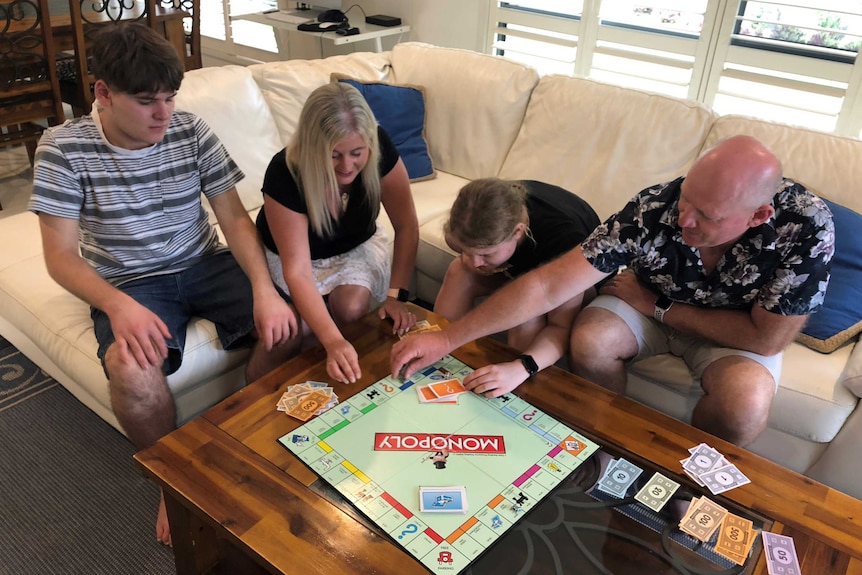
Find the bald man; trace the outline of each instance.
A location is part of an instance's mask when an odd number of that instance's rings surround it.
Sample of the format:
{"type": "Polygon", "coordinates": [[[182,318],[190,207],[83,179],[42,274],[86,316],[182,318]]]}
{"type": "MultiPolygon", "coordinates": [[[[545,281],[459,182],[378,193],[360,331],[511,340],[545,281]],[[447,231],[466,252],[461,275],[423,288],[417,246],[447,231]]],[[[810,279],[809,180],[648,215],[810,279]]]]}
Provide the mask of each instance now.
{"type": "MultiPolygon", "coordinates": [[[[719,143],[701,154],[685,177],[645,189],[599,227],[577,248],[498,290],[481,305],[443,331],[404,339],[393,346],[391,364],[393,376],[404,370],[405,376],[475,338],[502,331],[547,312],[613,273],[593,301],[575,318],[570,343],[572,371],[619,393],[625,392],[627,364],[652,355],[669,352],[682,358],[705,392],[693,411],[692,424],[736,444],[747,445],[763,431],[780,374],[783,348],[790,344],[809,316],[821,307],[829,278],[829,267],[834,248],[834,231],[831,214],[823,202],[800,184],[783,178],[780,161],[761,142],[748,136],[735,136],[719,143]]],[[[472,391],[484,392],[479,381],[472,391]]]]}

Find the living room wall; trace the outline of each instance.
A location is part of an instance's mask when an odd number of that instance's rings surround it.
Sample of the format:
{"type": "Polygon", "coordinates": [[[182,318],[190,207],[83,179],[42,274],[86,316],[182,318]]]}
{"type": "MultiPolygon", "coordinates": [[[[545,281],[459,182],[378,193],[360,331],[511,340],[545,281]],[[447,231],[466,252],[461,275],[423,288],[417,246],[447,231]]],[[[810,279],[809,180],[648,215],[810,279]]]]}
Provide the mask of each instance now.
{"type": "MultiPolygon", "coordinates": [[[[400,17],[412,30],[402,40],[418,41],[441,46],[485,52],[490,5],[484,0],[362,0],[358,2],[343,0],[342,9],[347,11],[350,20],[361,21],[363,10],[366,15],[385,14],[400,17]]],[[[239,47],[207,37],[202,38],[203,66],[215,66],[227,64],[247,64],[256,61],[267,61],[290,58],[310,59],[371,49],[370,42],[337,46],[321,43],[316,37],[278,32],[282,53],[270,53],[239,47]]],[[[397,38],[383,38],[383,49],[389,50],[395,43],[397,38]]],[[[279,4],[286,8],[294,6],[293,0],[280,0],[279,4]]]]}
{"type": "MultiPolygon", "coordinates": [[[[366,14],[384,14],[401,17],[403,21],[411,26],[409,40],[423,42],[443,46],[484,52],[487,45],[486,41],[489,15],[488,2],[483,0],[364,0],[360,2],[343,2],[345,10],[356,3],[363,8],[366,14]]],[[[349,17],[355,15],[351,10],[349,17]]]]}

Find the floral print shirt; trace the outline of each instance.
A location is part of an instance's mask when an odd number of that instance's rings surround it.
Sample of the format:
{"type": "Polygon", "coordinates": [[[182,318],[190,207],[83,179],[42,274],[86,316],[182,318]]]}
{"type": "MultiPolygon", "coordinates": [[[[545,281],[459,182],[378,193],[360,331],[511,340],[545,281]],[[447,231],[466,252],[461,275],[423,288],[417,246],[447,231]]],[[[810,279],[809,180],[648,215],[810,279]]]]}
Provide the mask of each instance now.
{"type": "Polygon", "coordinates": [[[699,250],[684,243],[678,222],[682,177],[669,183],[656,185],[640,192],[620,211],[601,224],[582,244],[584,256],[598,270],[612,274],[625,265],[631,268],[642,282],[673,300],[702,307],[749,310],[755,303],[768,311],[785,315],[806,315],[816,312],[822,305],[830,275],[830,262],[834,252],[834,230],[831,213],[824,202],[798,183],[785,178],[773,200],[774,216],[759,226],[751,228],[728,249],[711,272],[707,273],[700,258],[699,250]]]}

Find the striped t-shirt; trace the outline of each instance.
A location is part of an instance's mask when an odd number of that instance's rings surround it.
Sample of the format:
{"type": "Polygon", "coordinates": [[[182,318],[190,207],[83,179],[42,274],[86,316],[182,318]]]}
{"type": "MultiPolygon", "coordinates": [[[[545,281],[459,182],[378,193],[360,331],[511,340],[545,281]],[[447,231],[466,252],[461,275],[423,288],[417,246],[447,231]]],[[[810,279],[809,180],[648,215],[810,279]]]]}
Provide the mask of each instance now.
{"type": "Polygon", "coordinates": [[[190,113],[175,111],[162,142],[141,150],[126,150],[111,145],[103,138],[95,108],[93,113],[45,131],[37,149],[33,190],[29,207],[32,212],[79,220],[81,254],[103,278],[115,285],[144,276],[175,272],[186,268],[195,258],[221,250],[216,230],[210,225],[202,203],[201,192],[210,199],[233,188],[244,176],[214,133],[201,119],[190,113]]]}

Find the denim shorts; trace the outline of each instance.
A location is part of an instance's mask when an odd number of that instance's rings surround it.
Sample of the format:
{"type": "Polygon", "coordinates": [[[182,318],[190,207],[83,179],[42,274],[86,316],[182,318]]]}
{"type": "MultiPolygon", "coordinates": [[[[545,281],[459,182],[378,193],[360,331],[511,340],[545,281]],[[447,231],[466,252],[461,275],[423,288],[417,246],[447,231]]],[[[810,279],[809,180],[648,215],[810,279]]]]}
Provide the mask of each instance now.
{"type": "Polygon", "coordinates": [[[629,362],[634,362],[645,358],[664,353],[669,353],[683,359],[696,381],[700,383],[703,373],[710,364],[724,357],[734,356],[745,357],[761,365],[771,373],[774,379],[776,392],[781,371],[783,352],[770,357],[743,350],[720,346],[702,338],[687,335],[640,313],[621,299],[608,295],[600,295],[589,303],[587,307],[596,307],[608,310],[622,319],[636,338],[638,345],[638,354],[629,362]]]}
{"type": "MultiPolygon", "coordinates": [[[[157,315],[167,326],[172,337],[167,340],[168,356],[163,366],[164,374],[170,374],[176,371],[181,365],[188,323],[192,317],[201,317],[214,322],[221,344],[225,350],[238,349],[251,346],[254,341],[251,335],[254,328],[253,303],[251,283],[230,252],[224,251],[200,259],[187,269],[174,273],[147,277],[123,283],[118,288],[157,315]]],[[[98,354],[104,369],[104,360],[107,350],[115,340],[108,316],[100,310],[91,307],[91,315],[97,340],[99,344],[98,354]]]]}

